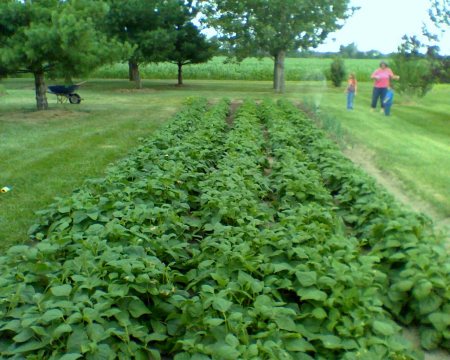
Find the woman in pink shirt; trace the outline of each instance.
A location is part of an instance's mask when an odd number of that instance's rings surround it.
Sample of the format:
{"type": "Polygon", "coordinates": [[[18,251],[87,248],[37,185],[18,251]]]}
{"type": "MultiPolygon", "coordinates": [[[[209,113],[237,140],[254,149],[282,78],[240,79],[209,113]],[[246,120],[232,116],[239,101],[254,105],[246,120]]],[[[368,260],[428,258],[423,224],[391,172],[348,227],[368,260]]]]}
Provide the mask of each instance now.
{"type": "Polygon", "coordinates": [[[371,78],[374,79],[374,86],[373,90],[372,103],[371,105],[372,109],[376,109],[377,104],[379,98],[382,109],[383,107],[383,99],[385,98],[387,91],[390,86],[390,80],[393,79],[398,80],[399,76],[393,74],[392,70],[388,66],[386,62],[382,61],[379,68],[372,73],[371,78]]]}

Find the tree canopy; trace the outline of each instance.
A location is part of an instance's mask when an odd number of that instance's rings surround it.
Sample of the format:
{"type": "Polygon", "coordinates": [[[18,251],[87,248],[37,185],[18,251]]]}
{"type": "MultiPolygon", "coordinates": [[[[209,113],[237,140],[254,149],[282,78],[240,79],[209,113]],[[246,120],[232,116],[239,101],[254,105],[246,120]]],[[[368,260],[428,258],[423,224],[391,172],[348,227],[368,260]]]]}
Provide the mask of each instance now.
{"type": "Polygon", "coordinates": [[[279,92],[284,92],[284,60],[286,51],[316,47],[325,40],[329,33],[341,27],[341,21],[347,18],[351,13],[349,6],[349,0],[338,0],[334,1],[324,0],[311,1],[305,0],[218,0],[214,1],[204,1],[204,8],[208,18],[208,22],[219,32],[221,40],[229,43],[237,58],[243,58],[253,54],[268,55],[272,56],[274,60],[274,89],[279,92]]]}
{"type": "Polygon", "coordinates": [[[6,68],[8,73],[21,72],[29,72],[33,74],[35,79],[36,101],[38,110],[48,109],[44,76],[45,72],[63,73],[68,76],[81,75],[108,61],[112,61],[121,57],[127,52],[127,48],[112,40],[107,38],[104,33],[97,29],[95,19],[104,15],[108,8],[101,0],[81,0],[63,1],[58,0],[24,1],[11,0],[0,2],[0,43],[2,50],[0,57],[0,67],[6,68]]]}
{"type": "Polygon", "coordinates": [[[182,66],[190,64],[195,64],[205,62],[212,58],[218,47],[215,43],[207,39],[205,35],[201,34],[199,29],[191,22],[186,22],[188,23],[177,25],[176,38],[173,50],[167,55],[167,60],[177,65],[178,67],[178,84],[182,85],[183,81],[182,76],[182,66]]]}
{"type": "Polygon", "coordinates": [[[196,15],[196,8],[192,5],[192,1],[174,0],[132,0],[128,1],[116,0],[108,0],[110,8],[105,20],[105,30],[110,36],[114,36],[125,42],[130,43],[134,49],[128,59],[130,71],[130,80],[136,81],[137,87],[141,87],[139,68],[139,64],[162,61],[167,60],[169,54],[175,50],[175,44],[177,37],[177,25],[186,23],[186,18],[191,19],[196,15]]]}

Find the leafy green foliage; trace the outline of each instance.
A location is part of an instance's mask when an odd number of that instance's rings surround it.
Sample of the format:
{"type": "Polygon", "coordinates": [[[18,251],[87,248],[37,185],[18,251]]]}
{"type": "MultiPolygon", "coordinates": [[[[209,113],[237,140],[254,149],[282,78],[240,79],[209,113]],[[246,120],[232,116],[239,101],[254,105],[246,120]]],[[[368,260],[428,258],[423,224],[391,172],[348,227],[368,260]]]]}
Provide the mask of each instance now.
{"type": "Polygon", "coordinates": [[[339,28],[338,20],[348,18],[349,0],[339,0],[332,3],[328,1],[276,0],[268,1],[264,0],[226,1],[206,1],[205,11],[208,15],[208,22],[222,34],[221,40],[228,44],[231,53],[240,59],[250,56],[262,56],[269,55],[273,57],[275,62],[274,73],[274,87],[279,93],[284,91],[284,63],[285,53],[290,50],[305,49],[315,47],[325,40],[329,33],[339,28]]]}
{"type": "Polygon", "coordinates": [[[330,66],[330,77],[332,82],[335,87],[340,87],[345,76],[345,67],[344,62],[342,58],[336,57],[333,61],[330,66]]]}
{"type": "Polygon", "coordinates": [[[178,67],[178,83],[180,86],[183,82],[182,77],[182,66],[190,64],[195,64],[204,63],[211,59],[218,48],[212,41],[206,39],[205,35],[201,34],[199,29],[195,25],[188,21],[186,24],[179,24],[176,28],[176,38],[173,51],[168,54],[167,59],[170,62],[175,63],[178,67]]]}
{"type": "Polygon", "coordinates": [[[404,93],[410,96],[414,96],[423,97],[432,89],[433,85],[437,80],[434,75],[434,72],[437,71],[438,62],[435,58],[434,60],[429,56],[426,57],[419,53],[423,46],[415,36],[411,37],[403,36],[403,43],[400,45],[398,53],[393,56],[393,66],[396,70],[396,74],[400,76],[395,88],[401,93],[404,93]]]}
{"type": "Polygon", "coordinates": [[[121,42],[133,45],[133,51],[125,60],[129,59],[137,63],[147,62],[152,60],[157,61],[162,60],[168,51],[172,49],[174,39],[173,32],[168,31],[168,24],[172,25],[175,23],[173,18],[179,15],[177,11],[178,0],[168,1],[164,4],[158,0],[134,0],[130,1],[108,0],[109,8],[103,19],[105,32],[112,38],[118,38],[121,42]]]}
{"type": "Polygon", "coordinates": [[[311,125],[305,117],[299,116],[297,110],[291,107],[292,116],[303,130],[297,136],[309,158],[319,167],[324,184],[332,195],[350,235],[358,237],[362,247],[367,248],[370,254],[381,258],[377,269],[388,276],[389,286],[385,288],[383,299],[384,306],[392,313],[395,318],[405,324],[418,324],[422,330],[422,347],[430,349],[440,346],[448,349],[450,344],[448,335],[449,325],[443,330],[445,321],[438,324],[431,322],[430,317],[435,320],[437,314],[449,312],[450,293],[448,287],[449,281],[448,258],[442,239],[435,235],[430,220],[423,216],[406,211],[387,193],[378,187],[373,180],[361,171],[356,169],[322,133],[311,125]]]}
{"type": "Polygon", "coordinates": [[[28,72],[33,73],[36,79],[37,109],[46,109],[48,105],[45,96],[46,89],[43,74],[50,71],[56,74],[68,77],[76,75],[84,75],[97,67],[106,63],[119,60],[130,49],[126,46],[121,45],[112,39],[108,41],[104,34],[97,29],[95,19],[103,16],[107,9],[102,1],[92,0],[64,1],[51,0],[38,2],[8,1],[0,2],[0,29],[4,29],[0,36],[0,44],[2,48],[0,55],[0,67],[4,67],[9,73],[20,72],[28,72]]]}
{"type": "MultiPolygon", "coordinates": [[[[409,256],[414,247],[410,241],[400,257],[396,237],[405,235],[401,217],[379,220],[371,217],[376,201],[372,199],[367,214],[357,200],[372,195],[370,181],[360,176],[357,185],[347,182],[355,173],[323,137],[291,104],[245,101],[227,122],[229,103],[225,100],[209,106],[204,99],[188,99],[186,107],[157,136],[142,140],[142,145],[127,157],[110,168],[105,178],[90,180],[68,198],[61,199],[41,213],[41,220],[30,231],[36,243],[12,247],[0,259],[0,351],[2,358],[51,359],[103,358],[176,359],[420,359],[400,335],[400,329],[390,314],[400,317],[419,311],[424,315],[423,344],[430,348],[444,341],[448,325],[444,275],[435,268],[432,276],[426,272],[432,265],[425,259],[409,256]],[[361,185],[365,195],[357,194],[361,185]]],[[[424,242],[419,249],[425,253],[427,246],[424,242]]],[[[444,260],[434,256],[438,266],[444,260]]]]}
{"type": "Polygon", "coordinates": [[[193,63],[205,61],[210,57],[208,42],[200,35],[198,30],[190,21],[195,18],[197,11],[191,1],[171,0],[134,0],[130,1],[108,0],[109,10],[104,19],[104,30],[113,38],[118,38],[121,42],[132,44],[133,50],[126,59],[129,63],[129,79],[137,82],[137,87],[141,88],[139,67],[142,63],[165,61],[175,61],[183,65],[192,60],[193,63]],[[199,45],[198,53],[193,54],[191,46],[199,45]],[[185,44],[179,44],[184,40],[185,44]],[[188,36],[189,41],[185,42],[188,36]]]}

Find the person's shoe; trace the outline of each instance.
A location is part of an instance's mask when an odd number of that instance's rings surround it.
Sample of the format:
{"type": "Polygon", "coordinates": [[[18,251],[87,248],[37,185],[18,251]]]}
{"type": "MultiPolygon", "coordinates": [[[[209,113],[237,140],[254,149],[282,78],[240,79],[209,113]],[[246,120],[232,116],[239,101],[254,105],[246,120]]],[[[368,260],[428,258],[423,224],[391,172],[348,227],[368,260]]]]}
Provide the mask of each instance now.
{"type": "Polygon", "coordinates": [[[375,108],[371,108],[370,110],[371,112],[375,112],[375,108]]]}

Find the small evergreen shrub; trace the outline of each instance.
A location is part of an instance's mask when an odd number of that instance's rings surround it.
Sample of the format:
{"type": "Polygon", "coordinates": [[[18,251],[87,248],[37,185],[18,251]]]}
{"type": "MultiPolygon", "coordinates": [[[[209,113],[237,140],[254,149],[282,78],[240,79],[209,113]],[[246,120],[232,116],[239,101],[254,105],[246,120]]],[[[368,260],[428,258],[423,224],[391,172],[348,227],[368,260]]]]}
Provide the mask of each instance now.
{"type": "Polygon", "coordinates": [[[335,87],[340,87],[345,76],[345,68],[344,61],[340,58],[335,58],[331,64],[330,67],[330,77],[332,82],[335,87]]]}

